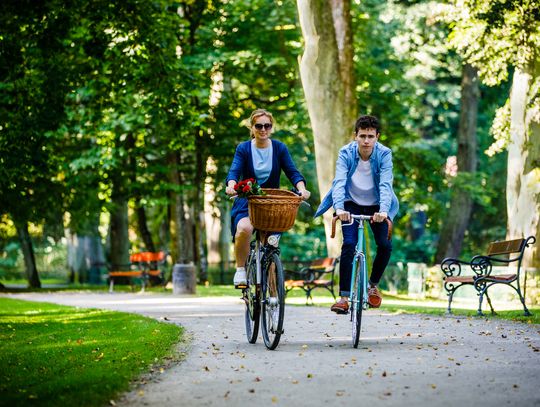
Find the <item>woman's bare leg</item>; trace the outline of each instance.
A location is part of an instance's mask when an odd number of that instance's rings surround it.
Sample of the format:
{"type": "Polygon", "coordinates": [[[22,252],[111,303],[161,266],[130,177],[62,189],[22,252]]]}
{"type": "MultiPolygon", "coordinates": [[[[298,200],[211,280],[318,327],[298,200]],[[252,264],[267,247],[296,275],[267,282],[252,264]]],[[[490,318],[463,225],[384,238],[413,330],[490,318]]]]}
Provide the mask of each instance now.
{"type": "Polygon", "coordinates": [[[235,237],[235,249],[236,267],[244,267],[249,253],[250,246],[250,242],[253,231],[253,227],[250,221],[247,217],[240,220],[237,226],[235,237]]]}

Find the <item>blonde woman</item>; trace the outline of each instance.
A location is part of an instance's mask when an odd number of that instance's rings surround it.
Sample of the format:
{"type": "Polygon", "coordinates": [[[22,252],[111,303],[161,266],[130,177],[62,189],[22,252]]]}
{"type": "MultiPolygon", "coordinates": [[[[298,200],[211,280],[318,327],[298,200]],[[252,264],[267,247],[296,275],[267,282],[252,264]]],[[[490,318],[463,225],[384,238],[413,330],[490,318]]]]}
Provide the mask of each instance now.
{"type": "MultiPolygon", "coordinates": [[[[226,193],[230,196],[238,195],[234,188],[239,181],[253,177],[262,188],[280,188],[280,176],[282,170],[304,199],[309,199],[310,193],[306,188],[305,179],[297,169],[286,146],[282,142],[271,139],[274,128],[274,120],[271,113],[263,109],[257,109],[250,115],[249,124],[251,139],[238,145],[226,180],[226,193]]],[[[231,214],[231,230],[235,247],[236,269],[234,280],[235,288],[242,288],[246,286],[247,280],[245,265],[249,252],[249,247],[253,228],[248,216],[247,198],[237,198],[234,202],[231,214]]]]}

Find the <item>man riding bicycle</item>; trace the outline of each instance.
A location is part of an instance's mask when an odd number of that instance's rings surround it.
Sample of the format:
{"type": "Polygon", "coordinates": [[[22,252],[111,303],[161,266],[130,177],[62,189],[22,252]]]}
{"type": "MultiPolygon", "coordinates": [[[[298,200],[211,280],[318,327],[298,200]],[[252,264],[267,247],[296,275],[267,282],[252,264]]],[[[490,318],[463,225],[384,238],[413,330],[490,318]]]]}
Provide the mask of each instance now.
{"type": "MultiPolygon", "coordinates": [[[[355,140],[340,149],[336,165],[336,173],[330,190],[323,199],[314,217],[321,215],[333,206],[336,214],[342,222],[349,222],[351,213],[357,215],[373,215],[373,221],[370,225],[377,245],[377,250],[369,280],[368,301],[371,307],[378,308],[383,300],[377,286],[389,261],[392,248],[391,240],[387,239],[388,225],[384,220],[388,218],[392,221],[399,209],[399,204],[392,187],[393,177],[392,151],[377,141],[380,135],[380,124],[376,116],[364,115],[358,118],[355,125],[355,140]]],[[[337,313],[345,315],[348,311],[353,257],[358,238],[358,222],[348,226],[342,226],[343,240],[340,262],[340,298],[330,309],[337,313]]]]}

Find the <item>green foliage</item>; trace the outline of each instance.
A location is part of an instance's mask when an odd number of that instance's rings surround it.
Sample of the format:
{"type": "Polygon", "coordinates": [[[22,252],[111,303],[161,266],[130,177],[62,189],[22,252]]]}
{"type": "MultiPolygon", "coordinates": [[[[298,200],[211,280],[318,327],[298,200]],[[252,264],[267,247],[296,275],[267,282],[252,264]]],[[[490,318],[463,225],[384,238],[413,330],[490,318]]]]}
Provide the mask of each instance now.
{"type": "Polygon", "coordinates": [[[152,319],[129,314],[99,310],[86,310],[72,307],[0,298],[0,389],[3,405],[60,405],[101,406],[116,398],[120,393],[128,390],[130,381],[172,355],[172,348],[182,333],[181,328],[173,324],[163,324],[152,319]]]}
{"type": "Polygon", "coordinates": [[[46,132],[56,128],[63,118],[63,102],[69,85],[65,79],[70,77],[70,65],[65,63],[67,50],[62,44],[70,23],[70,15],[53,2],[46,4],[30,4],[26,2],[8,1],[3,3],[0,13],[0,87],[2,90],[0,100],[0,187],[0,214],[9,213],[16,222],[38,221],[48,216],[47,208],[54,206],[59,199],[61,184],[57,178],[57,158],[55,154],[55,141],[45,137],[46,132]]]}
{"type": "MultiPolygon", "coordinates": [[[[131,225],[136,230],[135,208],[145,207],[152,236],[161,248],[167,245],[171,193],[180,193],[192,210],[206,181],[213,183],[218,194],[214,202],[225,214],[224,181],[237,144],[250,138],[245,121],[254,108],[268,108],[276,118],[275,138],[285,142],[312,192],[311,209],[301,208],[296,226],[282,237],[284,259],[325,257],[324,231],[320,220],[311,219],[319,197],[312,137],[296,60],[303,50],[295,3],[262,0],[153,2],[129,0],[117,5],[103,0],[78,2],[51,0],[35,2],[9,0],[1,5],[0,20],[0,216],[5,219],[41,222],[44,233],[58,239],[65,225],[78,234],[96,233],[102,212],[112,211],[117,195],[130,199],[131,225]],[[171,182],[171,161],[178,158],[180,185],[171,182]],[[214,161],[211,169],[204,168],[209,157],[214,161]]],[[[482,87],[478,125],[479,151],[500,149],[505,131],[504,111],[499,112],[491,136],[489,132],[497,108],[505,103],[508,88],[503,71],[530,58],[538,42],[536,1],[524,2],[521,11],[516,2],[463,0],[456,9],[446,2],[369,0],[351,3],[359,112],[379,115],[383,126],[381,141],[393,149],[395,187],[401,206],[396,225],[393,261],[430,259],[450,198],[449,185],[463,185],[474,196],[475,208],[464,251],[471,251],[503,233],[505,173],[505,154],[479,157],[479,174],[472,179],[450,178],[443,172],[447,158],[455,154],[462,58],[478,63],[484,76],[500,84],[492,89],[482,87]]],[[[3,243],[15,235],[7,222],[6,231],[3,243]]],[[[134,247],[143,246],[139,237],[131,241],[134,247]]],[[[282,177],[282,187],[289,188],[289,181],[282,177]]]]}
{"type": "Polygon", "coordinates": [[[484,82],[489,85],[499,84],[508,79],[508,75],[512,66],[522,69],[538,57],[537,53],[540,46],[540,2],[536,0],[518,1],[495,0],[491,1],[467,0],[457,0],[453,18],[456,22],[453,28],[451,39],[452,43],[468,62],[477,67],[484,82]]]}

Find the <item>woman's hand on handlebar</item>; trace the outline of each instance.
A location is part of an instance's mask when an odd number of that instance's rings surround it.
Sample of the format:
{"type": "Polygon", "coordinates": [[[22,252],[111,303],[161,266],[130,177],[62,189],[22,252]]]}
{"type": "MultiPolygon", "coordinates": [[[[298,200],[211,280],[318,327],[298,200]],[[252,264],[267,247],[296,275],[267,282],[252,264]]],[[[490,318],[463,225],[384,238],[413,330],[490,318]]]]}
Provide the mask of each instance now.
{"type": "Polygon", "coordinates": [[[310,198],[311,194],[307,189],[303,189],[305,190],[300,190],[298,191],[303,200],[306,201],[310,198]]]}
{"type": "Polygon", "coordinates": [[[341,221],[346,222],[350,222],[350,213],[347,211],[341,209],[337,209],[336,211],[336,215],[341,221]]]}
{"type": "Polygon", "coordinates": [[[388,216],[386,212],[377,212],[373,214],[373,222],[379,222],[377,223],[383,222],[386,218],[387,220],[388,216]]]}

